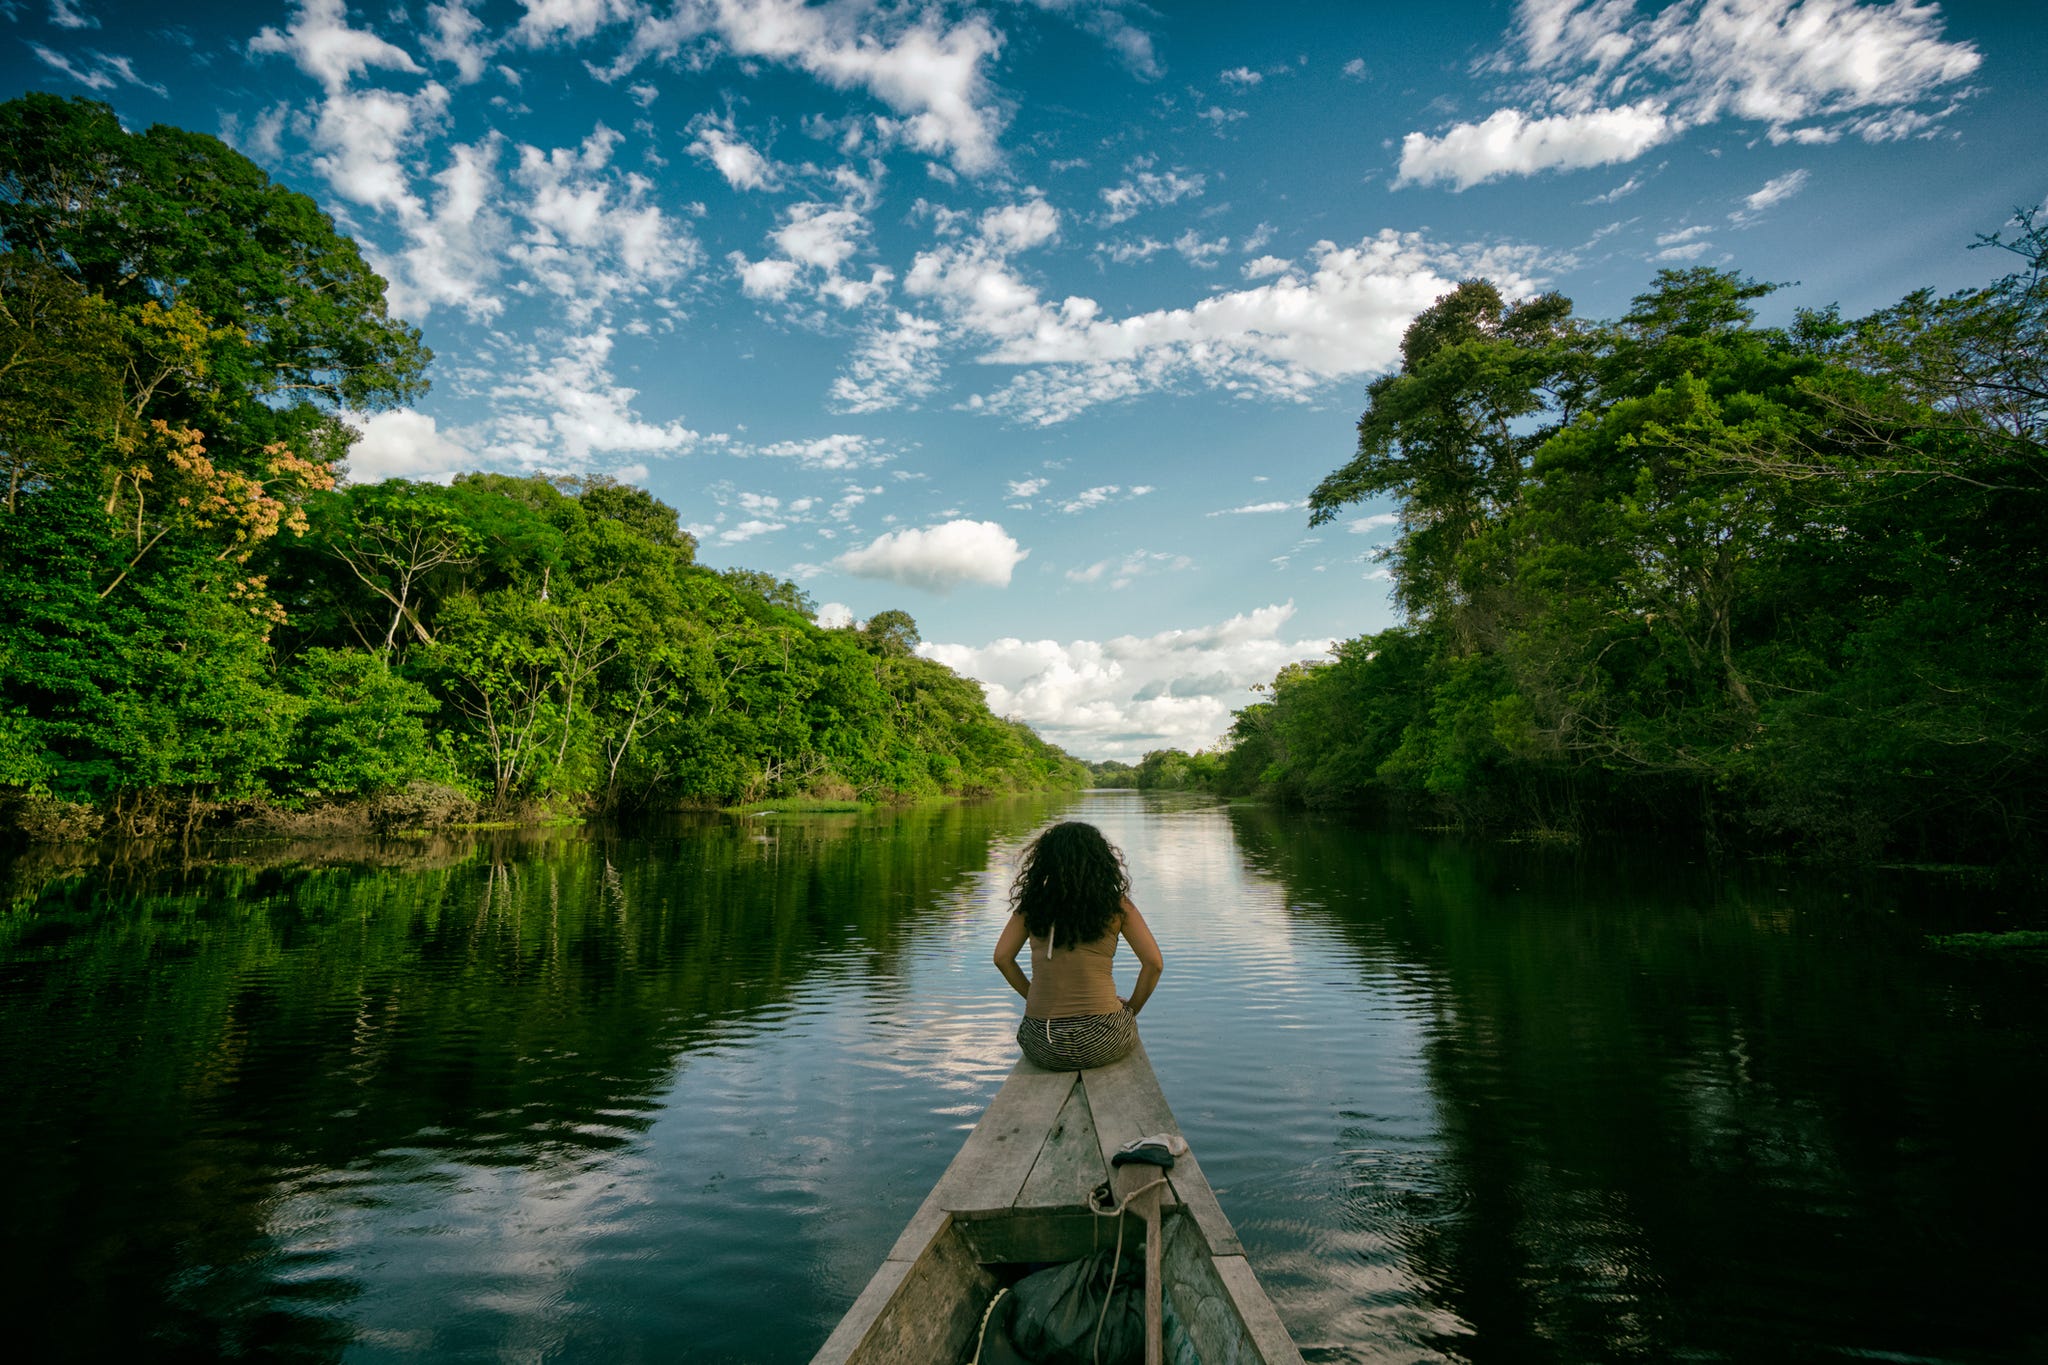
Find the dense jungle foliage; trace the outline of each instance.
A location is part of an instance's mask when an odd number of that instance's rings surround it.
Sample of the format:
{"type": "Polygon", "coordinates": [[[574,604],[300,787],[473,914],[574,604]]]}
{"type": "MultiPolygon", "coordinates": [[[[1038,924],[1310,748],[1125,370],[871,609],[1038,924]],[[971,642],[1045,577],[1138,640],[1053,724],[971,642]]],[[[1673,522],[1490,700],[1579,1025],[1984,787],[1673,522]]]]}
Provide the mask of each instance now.
{"type": "Polygon", "coordinates": [[[2048,230],[2025,213],[1982,247],[2018,256],[2019,268],[1989,286],[1940,298],[1924,290],[1862,320],[1803,310],[1788,327],[1759,326],[1752,305],[1774,287],[1710,268],[1663,272],[1618,322],[1581,322],[1559,295],[1510,303],[1490,283],[1469,280],[1417,318],[1405,334],[1400,368],[1370,384],[1356,455],[1312,492],[1312,525],[1366,499],[1393,498],[1396,536],[1381,556],[1405,624],[1341,643],[1332,662],[1284,669],[1215,754],[1147,756],[1135,784],[1268,792],[1303,803],[1381,806],[1479,825],[1553,829],[1682,827],[1864,855],[2002,858],[2040,850],[2048,775],[2048,230]]]}
{"type": "Polygon", "coordinates": [[[0,538],[0,796],[16,818],[91,805],[135,831],[231,803],[300,810],[377,803],[383,819],[413,823],[460,806],[496,811],[979,792],[1078,784],[1086,770],[1020,724],[990,715],[978,685],[915,653],[917,626],[902,612],[882,612],[861,628],[819,629],[798,589],[763,574],[701,567],[674,511],[640,490],[603,481],[471,475],[445,487],[405,482],[336,486],[353,432],[341,416],[410,401],[425,391],[429,355],[416,329],[386,314],[383,282],[320,210],[214,138],[161,126],[131,135],[102,104],[35,94],[0,106],[0,457],[7,480],[0,538]]]}

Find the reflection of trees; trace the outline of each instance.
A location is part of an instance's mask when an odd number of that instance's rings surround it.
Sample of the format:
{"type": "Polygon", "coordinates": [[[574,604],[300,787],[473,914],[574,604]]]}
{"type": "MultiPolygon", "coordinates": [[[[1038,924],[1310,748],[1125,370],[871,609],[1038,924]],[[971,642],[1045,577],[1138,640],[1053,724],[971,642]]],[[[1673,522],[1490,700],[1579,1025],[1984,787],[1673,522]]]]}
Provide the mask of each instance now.
{"type": "Polygon", "coordinates": [[[663,835],[627,840],[604,834],[402,846],[397,866],[380,865],[367,847],[318,866],[259,853],[234,860],[21,868],[9,875],[17,910],[0,917],[0,1082],[6,1086],[15,1158],[2,1185],[10,1230],[3,1280],[30,1359],[116,1355],[210,1359],[246,1352],[324,1359],[345,1346],[349,1329],[332,1315],[355,1286],[282,1261],[265,1225],[282,1180],[365,1168],[396,1147],[478,1165],[542,1165],[627,1144],[648,1126],[681,1058],[708,1042],[770,1027],[805,979],[844,972],[865,984],[899,972],[904,944],[953,886],[982,869],[991,834],[1030,822],[1036,808],[926,808],[862,820],[690,821],[663,835]]]}
{"type": "MultiPolygon", "coordinates": [[[[1795,1359],[1847,1349],[1952,1359],[2004,1359],[2042,1341],[2032,1307],[2048,1262],[2032,1224],[2048,1200],[2031,1109],[2013,1097],[2043,1094],[2048,1017],[2035,982],[1974,978],[1917,950],[1915,932],[1839,882],[1785,892],[1782,869],[1752,887],[1674,862],[1620,865],[1396,835],[1234,807],[1235,832],[1249,862],[1285,887],[1291,908],[1356,953],[1361,974],[1406,981],[1428,1000],[1425,1054],[1438,1107],[1439,1171],[1359,1163],[1351,1172],[1351,1216],[1396,1241],[1427,1296],[1473,1330],[1431,1343],[1453,1357],[1475,1360],[1795,1359]]],[[[1367,1151],[1375,1136],[1360,1127],[1344,1146],[1367,1151]]]]}

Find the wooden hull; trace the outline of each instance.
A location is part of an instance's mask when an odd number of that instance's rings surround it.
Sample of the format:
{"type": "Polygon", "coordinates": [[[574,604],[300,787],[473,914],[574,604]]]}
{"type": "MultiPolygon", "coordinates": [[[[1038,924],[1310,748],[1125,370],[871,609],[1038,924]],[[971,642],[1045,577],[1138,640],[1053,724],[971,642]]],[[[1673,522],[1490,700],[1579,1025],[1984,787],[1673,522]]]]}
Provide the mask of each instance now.
{"type": "MultiPolygon", "coordinates": [[[[870,1282],[816,1356],[811,1365],[946,1365],[969,1358],[984,1312],[1000,1281],[993,1268],[1008,1263],[1071,1260],[1116,1242],[1118,1220],[1089,1212],[1088,1193],[1111,1175],[1110,1156],[1142,1135],[1179,1132],[1142,1046],[1122,1062],[1082,1072],[1050,1072],[1021,1060],[870,1282]]],[[[1192,1153],[1178,1159],[1162,1197],[1161,1283],[1202,1365],[1298,1365],[1302,1358],[1245,1260],[1243,1249],[1192,1153]]],[[[1121,1196],[1157,1178],[1159,1168],[1135,1164],[1116,1169],[1112,1186],[1121,1196]]],[[[1135,1211],[1124,1213],[1126,1247],[1140,1245],[1144,1224],[1135,1211]]]]}

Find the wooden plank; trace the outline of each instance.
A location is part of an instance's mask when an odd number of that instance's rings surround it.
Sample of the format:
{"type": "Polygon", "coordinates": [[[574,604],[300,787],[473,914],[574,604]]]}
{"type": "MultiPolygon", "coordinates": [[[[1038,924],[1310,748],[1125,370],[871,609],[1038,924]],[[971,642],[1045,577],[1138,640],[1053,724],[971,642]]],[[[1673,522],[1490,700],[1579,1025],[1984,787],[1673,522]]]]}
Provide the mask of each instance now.
{"type": "Polygon", "coordinates": [[[1252,1342],[1193,1221],[1184,1214],[1167,1219],[1164,1240],[1163,1277],[1176,1317],[1202,1365],[1258,1365],[1252,1342]]]}
{"type": "MultiPolygon", "coordinates": [[[[1000,1214],[956,1216],[953,1224],[979,1261],[986,1263],[1057,1262],[1075,1260],[1117,1244],[1117,1220],[1076,1210],[1034,1210],[1000,1214]]],[[[1124,1245],[1136,1246],[1143,1233],[1136,1214],[1125,1214],[1124,1245]]]]}
{"type": "Polygon", "coordinates": [[[1302,1358],[1271,1300],[1242,1255],[1214,1256],[1213,1261],[1217,1274],[1227,1289],[1238,1315],[1254,1345],[1257,1359],[1271,1365],[1302,1365],[1302,1358]]]}
{"type": "Polygon", "coordinates": [[[1164,1340],[1161,1211],[1161,1197],[1166,1189],[1158,1186],[1142,1196],[1140,1202],[1145,1224],[1145,1276],[1144,1301],[1145,1331],[1145,1365],[1163,1365],[1164,1340]]]}
{"type": "MultiPolygon", "coordinates": [[[[1128,1057],[1114,1065],[1082,1073],[1105,1162],[1126,1142],[1157,1132],[1181,1132],[1141,1045],[1128,1057]]],[[[1193,1215],[1213,1255],[1243,1255],[1243,1247],[1201,1169],[1198,1156],[1192,1151],[1178,1159],[1171,1173],[1173,1192],[1193,1215]]],[[[1120,1171],[1116,1189],[1125,1190],[1131,1172],[1148,1168],[1127,1166],[1120,1171]]]]}
{"type": "Polygon", "coordinates": [[[1101,1153],[1084,1085],[1075,1083],[1014,1203],[1019,1209],[1084,1206],[1090,1191],[1108,1177],[1108,1168],[1101,1153]]]}
{"type": "Polygon", "coordinates": [[[964,1353],[997,1286],[994,1277],[976,1262],[962,1239],[949,1229],[933,1241],[926,1255],[915,1261],[887,1261],[813,1360],[811,1365],[899,1365],[956,1360],[964,1353]]]}
{"type": "Polygon", "coordinates": [[[852,1361],[912,1269],[912,1263],[887,1261],[872,1278],[812,1360],[811,1365],[845,1365],[852,1361]]]}
{"type": "Polygon", "coordinates": [[[1074,1085],[1076,1073],[1046,1071],[1025,1060],[1020,1060],[933,1191],[943,1207],[951,1211],[1007,1208],[1015,1201],[1049,1132],[1074,1085]]]}

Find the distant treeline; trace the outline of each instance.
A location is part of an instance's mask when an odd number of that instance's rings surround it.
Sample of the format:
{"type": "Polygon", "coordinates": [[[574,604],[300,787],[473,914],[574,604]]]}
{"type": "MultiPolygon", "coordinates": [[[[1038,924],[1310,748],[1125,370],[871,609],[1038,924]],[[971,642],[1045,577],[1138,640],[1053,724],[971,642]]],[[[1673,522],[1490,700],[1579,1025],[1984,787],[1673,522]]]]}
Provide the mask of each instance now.
{"type": "Polygon", "coordinates": [[[979,685],[913,653],[918,629],[905,613],[883,611],[861,628],[820,629],[798,589],[761,574],[703,568],[674,511],[640,490],[602,481],[471,475],[446,488],[402,481],[337,488],[352,432],[339,415],[417,399],[431,358],[416,329],[387,315],[383,282],[310,199],[277,185],[218,139],[161,126],[129,134],[103,104],[34,94],[0,106],[0,464],[0,803],[15,821],[53,832],[160,828],[241,807],[255,815],[375,807],[383,822],[416,823],[463,810],[599,809],[776,798],[870,799],[1079,785],[1086,769],[1021,725],[989,714],[979,685]]]}
{"type": "Polygon", "coordinates": [[[1406,623],[1339,644],[1334,661],[1285,668],[1212,754],[1148,754],[1129,780],[1140,786],[1191,786],[1500,828],[1686,830],[1862,856],[2018,859],[2040,852],[2048,798],[2048,228],[2023,211],[2016,226],[1979,244],[2020,267],[1987,287],[1942,297],[1924,290],[1861,320],[1802,310],[1788,327],[1757,326],[1751,304],[1774,288],[1709,268],[1662,272],[1618,322],[1581,322],[1556,294],[1511,303],[1486,281],[1468,281],[1417,318],[1404,337],[1401,368],[1370,384],[1356,456],[1313,491],[1312,523],[1327,523],[1358,501],[1391,495],[1398,513],[1381,560],[1406,623]]]}

